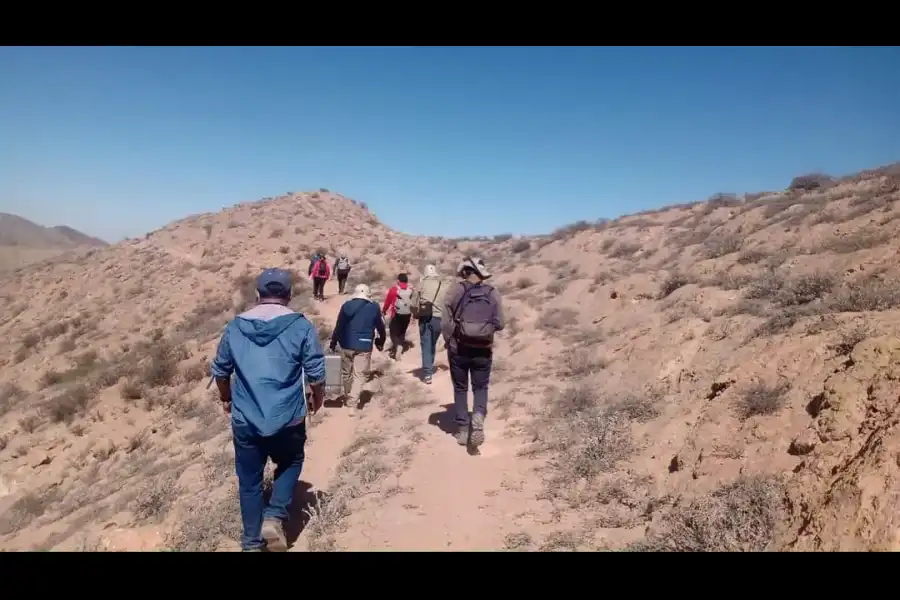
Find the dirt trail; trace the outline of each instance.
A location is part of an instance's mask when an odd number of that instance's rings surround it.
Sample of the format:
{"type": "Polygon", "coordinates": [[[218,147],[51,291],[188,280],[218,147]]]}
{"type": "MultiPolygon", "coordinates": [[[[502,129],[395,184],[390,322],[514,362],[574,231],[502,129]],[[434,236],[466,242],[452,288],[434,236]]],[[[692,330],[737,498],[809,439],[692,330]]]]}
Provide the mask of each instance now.
{"type": "MultiPolygon", "coordinates": [[[[397,435],[396,443],[408,442],[413,428],[417,431],[416,452],[399,478],[391,481],[399,493],[365,502],[340,539],[341,547],[348,550],[389,548],[415,550],[466,549],[495,549],[503,547],[504,536],[519,530],[517,520],[535,526],[527,505],[534,503],[534,490],[526,489],[521,462],[515,457],[519,442],[506,434],[503,422],[489,417],[486,423],[486,442],[476,453],[458,445],[452,436],[452,415],[447,409],[452,404],[453,394],[445,354],[439,353],[433,383],[428,387],[419,380],[417,370],[421,365],[417,324],[413,321],[407,337],[416,344],[395,363],[379,352],[373,359],[373,368],[384,369],[386,379],[402,382],[404,394],[414,396],[413,406],[399,415],[386,415],[383,409],[386,399],[397,392],[384,388],[361,410],[353,411],[340,407],[328,407],[316,419],[323,419],[312,428],[302,480],[319,490],[326,490],[342,451],[353,439],[357,430],[375,425],[397,435]]],[[[325,302],[319,312],[333,320],[347,296],[338,296],[334,282],[327,282],[325,302]]]]}

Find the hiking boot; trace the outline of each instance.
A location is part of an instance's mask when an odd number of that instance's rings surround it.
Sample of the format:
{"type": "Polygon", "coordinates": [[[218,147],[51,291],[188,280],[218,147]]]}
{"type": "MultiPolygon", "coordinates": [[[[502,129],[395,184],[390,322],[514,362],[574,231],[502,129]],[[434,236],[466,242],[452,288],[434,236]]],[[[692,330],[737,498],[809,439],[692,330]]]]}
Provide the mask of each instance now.
{"type": "Polygon", "coordinates": [[[430,375],[425,375],[423,378],[423,383],[430,385],[432,382],[432,376],[430,375]]]}
{"type": "Polygon", "coordinates": [[[485,439],[484,428],[484,424],[485,416],[479,413],[475,413],[472,418],[472,430],[470,438],[470,442],[473,447],[477,447],[484,443],[485,439]]]}
{"type": "Polygon", "coordinates": [[[469,425],[468,424],[464,425],[458,425],[458,427],[455,437],[459,445],[466,446],[469,442],[469,425]]]}
{"type": "Polygon", "coordinates": [[[282,521],[275,519],[265,519],[262,528],[262,536],[266,543],[268,552],[283,552],[287,550],[287,541],[283,529],[282,521]]]}

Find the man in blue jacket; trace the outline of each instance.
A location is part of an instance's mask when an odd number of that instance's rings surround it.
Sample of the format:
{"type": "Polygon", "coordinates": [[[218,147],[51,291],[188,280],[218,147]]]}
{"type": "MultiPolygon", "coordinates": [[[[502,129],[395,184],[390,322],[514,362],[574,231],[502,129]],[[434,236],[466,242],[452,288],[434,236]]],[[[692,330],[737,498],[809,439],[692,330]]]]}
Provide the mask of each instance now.
{"type": "Polygon", "coordinates": [[[220,341],[211,369],[215,378],[224,410],[231,418],[243,532],[241,544],[243,551],[286,551],[287,543],[283,528],[305,458],[307,400],[305,393],[304,378],[312,391],[309,408],[313,414],[321,408],[324,398],[325,363],[323,350],[314,325],[302,315],[287,308],[292,292],[291,274],[279,269],[266,269],[257,280],[258,301],[255,307],[239,315],[229,323],[220,341]],[[269,457],[276,466],[270,503],[265,507],[263,496],[263,472],[269,457]]]}
{"type": "Polygon", "coordinates": [[[341,371],[344,402],[347,407],[356,407],[361,393],[371,373],[371,359],[373,345],[381,351],[385,341],[385,328],[380,309],[377,303],[370,300],[370,288],[363,283],[356,286],[354,296],[345,302],[340,310],[330,343],[330,349],[333,353],[338,343],[341,349],[341,371]]]}

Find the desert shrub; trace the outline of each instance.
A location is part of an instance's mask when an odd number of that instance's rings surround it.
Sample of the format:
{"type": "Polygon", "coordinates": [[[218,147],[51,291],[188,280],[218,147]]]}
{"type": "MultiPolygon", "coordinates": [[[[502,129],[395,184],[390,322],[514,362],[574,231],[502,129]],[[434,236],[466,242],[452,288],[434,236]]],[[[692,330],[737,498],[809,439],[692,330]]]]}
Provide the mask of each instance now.
{"type": "Polygon", "coordinates": [[[740,418],[744,420],[754,416],[775,414],[785,406],[790,388],[788,384],[784,383],[772,386],[762,383],[757,383],[744,390],[738,397],[736,403],[736,409],[740,418]]]}
{"type": "Polygon", "coordinates": [[[550,310],[543,314],[538,326],[541,329],[552,332],[556,332],[570,326],[578,324],[578,313],[572,309],[564,308],[556,308],[550,310]]]}
{"type": "Polygon", "coordinates": [[[694,282],[686,275],[681,273],[671,273],[664,281],[661,285],[658,294],[658,299],[663,299],[667,297],[675,291],[694,282]]]}
{"type": "Polygon", "coordinates": [[[617,259],[628,258],[632,256],[642,248],[641,244],[635,243],[623,242],[620,243],[608,253],[608,257],[617,259]]]}
{"type": "Polygon", "coordinates": [[[707,206],[712,209],[724,207],[734,207],[742,204],[741,200],[734,193],[718,193],[715,194],[707,200],[707,206]]]}
{"type": "Polygon", "coordinates": [[[737,263],[744,265],[757,263],[765,259],[769,254],[759,249],[749,249],[740,253],[737,259],[737,263]]]}
{"type": "Polygon", "coordinates": [[[370,285],[383,282],[387,277],[384,272],[371,267],[367,267],[363,272],[361,276],[362,278],[362,282],[370,285]]]}
{"type": "Polygon", "coordinates": [[[881,231],[861,230],[851,234],[839,236],[836,235],[823,242],[818,251],[823,252],[832,252],[838,254],[847,254],[880,246],[891,241],[891,235],[887,232],[881,231]]]}
{"type": "Polygon", "coordinates": [[[62,393],[50,401],[49,407],[49,415],[51,420],[56,423],[60,422],[64,422],[68,423],[72,421],[78,416],[84,413],[92,396],[92,391],[84,385],[75,385],[62,393]]]}
{"type": "Polygon", "coordinates": [[[783,307],[797,306],[806,304],[822,298],[834,288],[835,282],[834,278],[829,274],[817,273],[802,275],[789,279],[773,269],[767,271],[757,279],[750,282],[744,297],[751,300],[756,299],[763,299],[783,307]]]}
{"type": "Polygon", "coordinates": [[[735,236],[723,235],[717,235],[710,237],[704,241],[704,256],[708,259],[712,259],[719,258],[737,252],[741,249],[743,242],[735,236]]]}
{"type": "Polygon", "coordinates": [[[511,252],[517,254],[525,252],[531,249],[531,245],[530,241],[526,240],[518,240],[513,244],[511,248],[511,252]]]}
{"type": "Polygon", "coordinates": [[[643,541],[628,547],[629,551],[712,552],[753,552],[773,550],[776,528],[783,514],[784,494],[781,484],[776,479],[760,476],[744,476],[707,495],[676,507],[663,517],[659,529],[643,541]]]}
{"type": "Polygon", "coordinates": [[[829,299],[829,307],[836,312],[852,312],[883,311],[892,309],[900,306],[900,285],[896,282],[884,280],[876,276],[871,276],[854,283],[848,283],[839,288],[829,299]]]}
{"type": "Polygon", "coordinates": [[[830,187],[833,183],[833,178],[825,174],[819,173],[813,173],[796,177],[791,181],[788,187],[788,191],[811,191],[823,189],[830,187]]]}
{"type": "Polygon", "coordinates": [[[517,289],[525,289],[535,284],[532,279],[523,276],[518,279],[515,284],[517,289]]]}

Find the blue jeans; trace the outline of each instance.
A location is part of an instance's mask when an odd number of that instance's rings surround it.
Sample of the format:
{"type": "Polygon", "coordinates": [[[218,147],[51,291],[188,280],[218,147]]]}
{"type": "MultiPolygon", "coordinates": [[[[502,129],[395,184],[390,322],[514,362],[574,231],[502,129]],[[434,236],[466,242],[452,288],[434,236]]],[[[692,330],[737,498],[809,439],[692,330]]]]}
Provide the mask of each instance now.
{"type": "Polygon", "coordinates": [[[261,531],[264,519],[276,519],[283,522],[289,518],[289,507],[293,499],[294,490],[300,475],[305,457],[306,426],[303,422],[298,425],[286,428],[269,437],[261,437],[246,425],[232,425],[235,459],[243,532],[241,540],[242,549],[252,549],[265,547],[261,531]],[[265,505],[263,494],[263,476],[266,463],[270,457],[275,465],[274,480],[269,506],[265,505]]]}
{"type": "Polygon", "coordinates": [[[420,346],[421,347],[423,376],[433,376],[436,346],[441,333],[441,319],[434,317],[428,317],[419,320],[420,346]]]}

